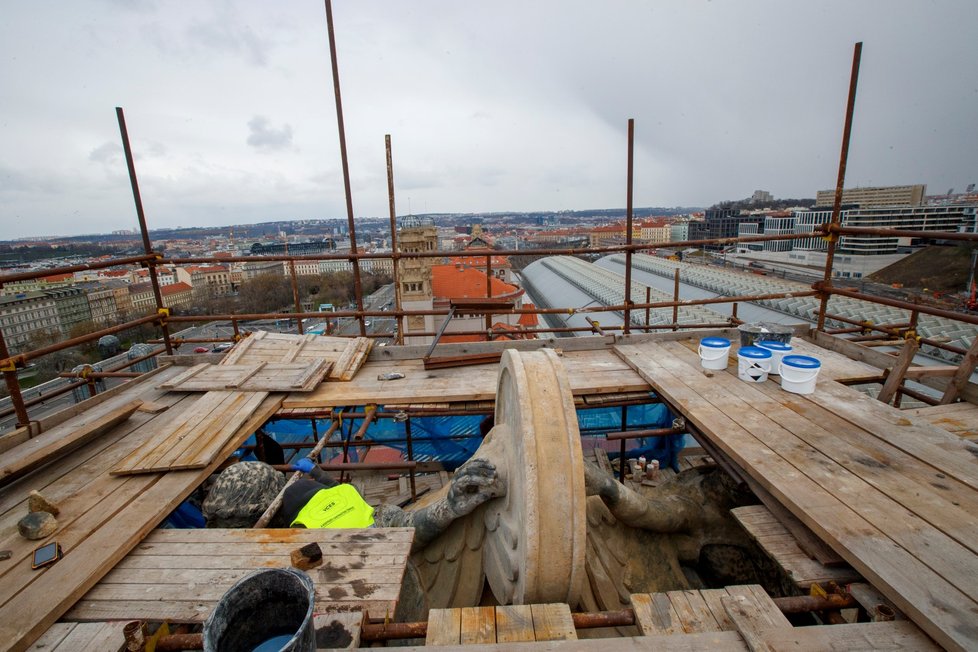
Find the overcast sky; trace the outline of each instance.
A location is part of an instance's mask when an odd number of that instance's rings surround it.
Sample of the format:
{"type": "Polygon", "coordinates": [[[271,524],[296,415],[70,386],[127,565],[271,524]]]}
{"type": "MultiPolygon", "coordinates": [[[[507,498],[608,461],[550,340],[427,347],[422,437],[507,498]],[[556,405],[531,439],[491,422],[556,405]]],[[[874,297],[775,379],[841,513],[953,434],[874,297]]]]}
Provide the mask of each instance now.
{"type": "MultiPolygon", "coordinates": [[[[626,119],[636,119],[635,205],[704,206],[764,189],[779,197],[809,197],[835,183],[853,43],[865,41],[846,185],[926,184],[933,195],[978,181],[978,1],[945,1],[554,1],[336,0],[334,14],[356,216],[388,215],[383,135],[392,134],[398,213],[581,209],[625,206],[626,119]]],[[[149,224],[153,227],[216,225],[284,219],[345,217],[324,8],[317,0],[186,1],[98,0],[75,2],[0,0],[0,238],[101,232],[137,227],[114,108],[124,107],[149,224]]]]}

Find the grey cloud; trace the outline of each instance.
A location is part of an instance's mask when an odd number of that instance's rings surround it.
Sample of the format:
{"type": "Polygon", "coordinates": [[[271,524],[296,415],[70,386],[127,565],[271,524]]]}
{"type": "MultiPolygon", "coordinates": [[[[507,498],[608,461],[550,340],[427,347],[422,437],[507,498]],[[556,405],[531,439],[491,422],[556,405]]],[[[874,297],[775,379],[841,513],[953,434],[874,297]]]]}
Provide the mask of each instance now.
{"type": "Polygon", "coordinates": [[[293,140],[293,133],[291,125],[287,124],[277,129],[271,126],[270,120],[266,116],[255,115],[248,123],[250,133],[247,139],[247,144],[261,151],[273,151],[291,148],[293,140]]]}
{"type": "Polygon", "coordinates": [[[96,162],[108,164],[122,159],[124,151],[121,145],[111,142],[107,142],[92,150],[89,155],[89,160],[96,162]]]}
{"type": "Polygon", "coordinates": [[[204,49],[242,55],[251,64],[257,66],[265,66],[268,62],[268,51],[270,47],[270,43],[256,34],[250,27],[233,25],[220,21],[197,23],[189,27],[186,34],[190,43],[204,49]]]}

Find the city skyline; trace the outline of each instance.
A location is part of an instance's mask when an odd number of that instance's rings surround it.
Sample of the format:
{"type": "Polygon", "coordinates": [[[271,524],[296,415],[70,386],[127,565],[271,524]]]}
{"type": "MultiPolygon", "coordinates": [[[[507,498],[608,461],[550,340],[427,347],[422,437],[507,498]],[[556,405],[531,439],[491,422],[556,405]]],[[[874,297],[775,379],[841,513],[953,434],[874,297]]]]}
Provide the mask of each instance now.
{"type": "MultiPolygon", "coordinates": [[[[814,197],[817,190],[834,186],[853,42],[865,41],[846,186],[926,183],[931,194],[963,188],[978,175],[978,134],[971,123],[978,110],[978,84],[968,48],[975,9],[969,2],[932,3],[739,3],[733,7],[707,2],[662,7],[633,2],[463,5],[448,3],[335,3],[334,11],[356,216],[387,215],[383,134],[392,133],[398,213],[466,213],[579,209],[625,205],[625,120],[636,118],[635,204],[646,206],[705,206],[764,188],[778,197],[814,197]]],[[[0,209],[6,238],[133,229],[136,222],[113,106],[125,107],[150,229],[345,216],[323,3],[202,3],[176,11],[154,2],[105,1],[83,6],[11,6],[1,30],[0,82],[8,91],[0,133],[0,209]]]]}

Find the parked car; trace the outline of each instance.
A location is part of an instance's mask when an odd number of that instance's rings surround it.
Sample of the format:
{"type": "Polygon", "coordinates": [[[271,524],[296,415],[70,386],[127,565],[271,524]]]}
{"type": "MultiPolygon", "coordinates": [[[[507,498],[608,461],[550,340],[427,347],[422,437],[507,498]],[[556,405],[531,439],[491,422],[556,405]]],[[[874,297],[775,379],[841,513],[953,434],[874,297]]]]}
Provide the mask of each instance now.
{"type": "Polygon", "coordinates": [[[199,346],[194,348],[193,352],[196,353],[208,353],[209,349],[203,346],[199,346]]]}
{"type": "Polygon", "coordinates": [[[233,344],[225,342],[226,343],[222,343],[215,345],[212,349],[214,353],[222,353],[232,348],[233,344]]]}

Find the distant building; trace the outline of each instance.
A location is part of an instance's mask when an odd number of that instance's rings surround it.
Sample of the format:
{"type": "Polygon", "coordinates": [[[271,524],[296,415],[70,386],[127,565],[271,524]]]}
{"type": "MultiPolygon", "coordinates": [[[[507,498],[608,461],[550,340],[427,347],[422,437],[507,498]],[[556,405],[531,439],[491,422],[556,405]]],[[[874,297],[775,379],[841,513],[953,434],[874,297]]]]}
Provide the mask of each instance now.
{"type": "MultiPolygon", "coordinates": [[[[728,238],[736,238],[740,232],[742,224],[748,225],[753,223],[758,229],[763,228],[764,217],[760,215],[745,215],[740,213],[739,209],[721,208],[723,209],[707,209],[704,221],[690,221],[689,226],[689,240],[693,241],[698,240],[728,238]]],[[[726,245],[715,243],[703,245],[703,249],[715,251],[721,251],[726,245]]]]}
{"type": "Polygon", "coordinates": [[[241,264],[241,279],[244,283],[262,275],[271,273],[280,276],[284,274],[283,261],[248,261],[241,264]]]}
{"type": "Polygon", "coordinates": [[[188,284],[183,282],[179,282],[161,288],[161,293],[164,306],[168,308],[189,307],[193,305],[194,301],[194,288],[188,284]]]}
{"type": "Polygon", "coordinates": [[[73,274],[67,273],[65,274],[58,274],[32,279],[27,279],[5,283],[0,289],[0,296],[7,295],[14,295],[27,292],[33,292],[70,286],[75,282],[75,278],[73,274]]]}
{"type": "MultiPolygon", "coordinates": [[[[405,310],[432,310],[433,301],[431,268],[436,261],[430,258],[403,258],[399,260],[399,277],[400,287],[395,289],[400,293],[401,307],[405,310]]],[[[399,251],[403,253],[437,252],[438,232],[430,218],[409,217],[402,220],[398,236],[399,251]]],[[[405,320],[405,326],[403,335],[405,344],[423,344],[431,340],[430,336],[412,335],[412,333],[433,332],[435,328],[434,316],[428,315],[408,315],[405,320]]]]}
{"type": "Polygon", "coordinates": [[[176,280],[191,287],[196,297],[205,298],[229,295],[233,290],[230,280],[230,269],[223,265],[202,265],[196,266],[177,267],[175,271],[176,280]]]}
{"type": "MultiPolygon", "coordinates": [[[[844,188],[842,196],[842,204],[855,204],[862,208],[884,206],[888,207],[901,206],[922,206],[926,193],[926,184],[921,184],[900,186],[844,188]]],[[[816,197],[816,207],[830,207],[834,205],[835,189],[818,191],[816,197]]]]}
{"type": "Polygon", "coordinates": [[[40,292],[29,292],[0,297],[0,328],[2,328],[6,343],[11,350],[22,350],[35,334],[49,334],[58,332],[58,314],[54,298],[40,292]]]}
{"type": "Polygon", "coordinates": [[[690,221],[683,221],[681,222],[677,222],[670,225],[670,242],[681,242],[689,240],[690,226],[690,221]]]}
{"type": "Polygon", "coordinates": [[[764,190],[755,190],[750,200],[752,204],[753,203],[772,202],[774,199],[773,195],[769,192],[764,190]]]}
{"type": "Polygon", "coordinates": [[[268,255],[310,255],[320,253],[329,253],[336,250],[336,242],[331,238],[327,238],[321,241],[296,243],[276,243],[268,244],[256,243],[251,246],[250,250],[250,254],[255,256],[268,255]]]}

